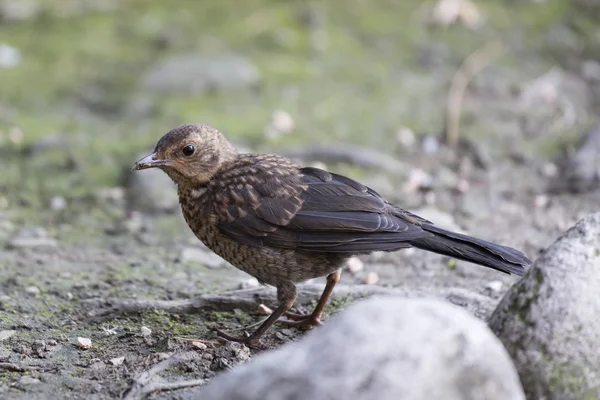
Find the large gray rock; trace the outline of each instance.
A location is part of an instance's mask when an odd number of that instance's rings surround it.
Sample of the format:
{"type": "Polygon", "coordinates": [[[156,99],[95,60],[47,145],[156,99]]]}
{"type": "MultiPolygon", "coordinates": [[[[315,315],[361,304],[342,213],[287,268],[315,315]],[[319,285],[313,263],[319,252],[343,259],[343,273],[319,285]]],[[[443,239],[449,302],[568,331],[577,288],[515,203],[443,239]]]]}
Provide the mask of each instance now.
{"type": "Polygon", "coordinates": [[[529,399],[600,399],[600,213],[596,213],[579,222],[545,251],[523,278],[509,290],[490,318],[490,325],[509,351],[517,367],[529,399]]]}
{"type": "Polygon", "coordinates": [[[461,399],[516,400],[525,398],[515,369],[505,349],[484,324],[459,307],[437,300],[386,298],[370,299],[352,306],[333,318],[323,327],[309,333],[301,340],[255,358],[243,366],[220,376],[196,395],[204,400],[215,399],[244,400],[362,399],[453,400],[461,399]]]}

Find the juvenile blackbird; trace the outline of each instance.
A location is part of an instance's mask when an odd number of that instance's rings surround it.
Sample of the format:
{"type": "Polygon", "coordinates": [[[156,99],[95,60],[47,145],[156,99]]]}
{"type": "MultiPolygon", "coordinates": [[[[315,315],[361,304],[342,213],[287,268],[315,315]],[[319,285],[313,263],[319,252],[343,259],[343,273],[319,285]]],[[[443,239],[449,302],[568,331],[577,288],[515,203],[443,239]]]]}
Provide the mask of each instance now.
{"type": "Polygon", "coordinates": [[[262,325],[248,337],[238,338],[219,332],[226,339],[242,342],[250,347],[261,348],[260,338],[271,325],[284,315],[288,318],[280,321],[292,326],[318,326],[325,304],[340,276],[341,269],[350,256],[377,251],[392,251],[414,247],[467,261],[508,273],[522,275],[531,261],[522,253],[514,249],[439,228],[431,222],[389,203],[373,190],[349,178],[316,168],[300,166],[285,158],[275,155],[240,154],[218,130],[208,125],[186,124],[169,131],[158,142],[153,153],[137,162],[132,169],[161,168],[176,184],[183,214],[190,228],[207,247],[239,269],[255,277],[262,283],[276,287],[279,305],[262,325]],[[327,275],[327,284],[313,312],[307,316],[289,312],[296,298],[296,283],[327,275]]]}

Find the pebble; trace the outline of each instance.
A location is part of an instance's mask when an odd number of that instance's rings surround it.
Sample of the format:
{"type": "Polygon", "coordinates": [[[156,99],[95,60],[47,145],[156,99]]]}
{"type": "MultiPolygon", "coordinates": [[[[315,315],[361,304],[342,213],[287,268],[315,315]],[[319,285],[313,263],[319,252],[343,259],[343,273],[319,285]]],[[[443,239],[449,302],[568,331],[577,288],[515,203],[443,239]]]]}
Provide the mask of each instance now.
{"type": "Polygon", "coordinates": [[[50,208],[53,210],[61,210],[67,207],[67,203],[66,199],[62,196],[54,196],[50,201],[50,208]]]}
{"type": "Polygon", "coordinates": [[[265,315],[271,315],[273,311],[270,308],[263,304],[260,304],[258,307],[257,312],[258,314],[265,315]]]}
{"type": "Polygon", "coordinates": [[[541,195],[537,195],[534,200],[534,204],[536,208],[543,208],[547,206],[549,202],[549,198],[548,196],[544,194],[539,194],[541,195]]]}
{"type": "Polygon", "coordinates": [[[411,148],[415,145],[416,141],[416,136],[413,130],[409,128],[405,127],[400,127],[396,133],[396,139],[399,144],[406,148],[411,148]]]}
{"type": "Polygon", "coordinates": [[[265,136],[272,138],[275,138],[284,134],[290,133],[295,127],[295,123],[291,115],[285,111],[279,110],[275,110],[272,115],[270,124],[265,128],[265,136]]]}
{"type": "Polygon", "coordinates": [[[41,293],[40,289],[36,286],[29,286],[25,287],[25,292],[30,295],[34,295],[35,296],[40,294],[41,293]]]}
{"type": "Polygon", "coordinates": [[[122,365],[124,361],[125,357],[123,356],[119,357],[113,358],[109,360],[112,365],[117,366],[122,365]]]}
{"type": "Polygon", "coordinates": [[[423,152],[427,154],[431,154],[436,153],[439,149],[440,146],[439,141],[436,137],[432,136],[425,136],[427,137],[423,138],[422,145],[423,152]]]}
{"type": "Polygon", "coordinates": [[[144,326],[143,325],[140,329],[140,332],[143,337],[147,337],[151,335],[152,333],[152,331],[148,328],[144,326]]]}
{"type": "Polygon", "coordinates": [[[49,339],[47,343],[50,346],[56,346],[58,344],[57,340],[53,339],[49,339]]]}
{"type": "Polygon", "coordinates": [[[1,331],[0,332],[0,341],[6,340],[10,338],[12,336],[18,332],[15,330],[3,330],[1,331]]]}
{"type": "Polygon", "coordinates": [[[28,385],[39,384],[42,382],[38,379],[32,377],[28,375],[24,375],[19,379],[19,383],[23,385],[28,385]]]}
{"type": "Polygon", "coordinates": [[[206,360],[212,361],[214,359],[214,355],[210,353],[204,353],[203,355],[202,353],[202,358],[206,360]]]}
{"type": "Polygon", "coordinates": [[[162,352],[158,352],[160,353],[156,353],[156,355],[159,361],[162,361],[167,359],[171,357],[172,355],[172,353],[162,352]]]}
{"type": "Polygon", "coordinates": [[[379,280],[379,277],[377,273],[375,272],[370,272],[365,276],[364,281],[364,283],[368,285],[372,285],[376,284],[379,280]]]}
{"type": "Polygon", "coordinates": [[[352,257],[347,260],[346,265],[347,270],[352,273],[356,273],[364,269],[364,264],[360,258],[356,257],[352,257]]]}
{"type": "Polygon", "coordinates": [[[80,348],[85,350],[90,348],[92,346],[92,342],[90,338],[78,337],[77,340],[78,345],[80,348]]]}
{"type": "Polygon", "coordinates": [[[44,228],[36,226],[29,226],[21,229],[13,238],[9,243],[9,247],[14,248],[22,248],[45,247],[55,247],[59,244],[55,239],[51,238],[44,228]]]}
{"type": "Polygon", "coordinates": [[[201,342],[195,341],[191,343],[193,347],[194,347],[199,350],[205,350],[207,349],[207,345],[201,342]]]}
{"type": "Polygon", "coordinates": [[[494,292],[496,293],[501,291],[504,283],[498,280],[494,280],[487,283],[486,282],[485,289],[486,289],[492,292],[494,292]]]}
{"type": "Polygon", "coordinates": [[[259,281],[255,278],[250,278],[240,283],[239,288],[240,289],[247,289],[256,288],[260,286],[260,285],[259,281]]]}
{"type": "Polygon", "coordinates": [[[406,193],[413,193],[422,190],[431,188],[433,184],[433,179],[431,175],[427,173],[423,170],[415,168],[410,171],[406,182],[403,186],[403,191],[406,193]]]}
{"type": "Polygon", "coordinates": [[[16,48],[0,42],[0,68],[4,68],[7,69],[16,67],[21,61],[21,52],[16,48]]]}

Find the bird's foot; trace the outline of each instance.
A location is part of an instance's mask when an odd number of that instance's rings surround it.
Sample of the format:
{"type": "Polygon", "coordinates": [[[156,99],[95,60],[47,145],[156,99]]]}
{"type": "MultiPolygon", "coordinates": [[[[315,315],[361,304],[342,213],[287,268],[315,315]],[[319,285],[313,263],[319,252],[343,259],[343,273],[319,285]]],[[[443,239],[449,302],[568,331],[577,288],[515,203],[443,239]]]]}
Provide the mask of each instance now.
{"type": "Polygon", "coordinates": [[[245,337],[238,337],[230,335],[224,332],[217,328],[216,330],[218,337],[226,341],[241,343],[245,345],[250,348],[258,350],[267,350],[269,347],[261,343],[260,338],[245,334],[245,337]]]}
{"type": "Polygon", "coordinates": [[[277,321],[277,322],[290,327],[306,327],[311,328],[322,324],[320,320],[320,315],[310,314],[300,314],[287,311],[284,315],[289,319],[282,319],[277,321]]]}

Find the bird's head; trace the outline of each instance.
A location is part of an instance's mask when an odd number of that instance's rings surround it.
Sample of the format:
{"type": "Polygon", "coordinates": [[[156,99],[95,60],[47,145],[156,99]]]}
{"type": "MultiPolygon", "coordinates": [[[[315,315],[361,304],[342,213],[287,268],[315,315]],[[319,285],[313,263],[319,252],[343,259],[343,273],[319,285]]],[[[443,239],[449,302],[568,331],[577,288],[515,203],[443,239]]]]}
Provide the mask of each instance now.
{"type": "Polygon", "coordinates": [[[173,129],[164,135],[158,142],[153,153],[136,162],[131,170],[139,170],[151,168],[160,168],[170,176],[176,184],[186,186],[200,185],[209,181],[218,171],[223,164],[233,159],[237,153],[233,145],[216,129],[206,124],[186,124],[173,129]]]}

